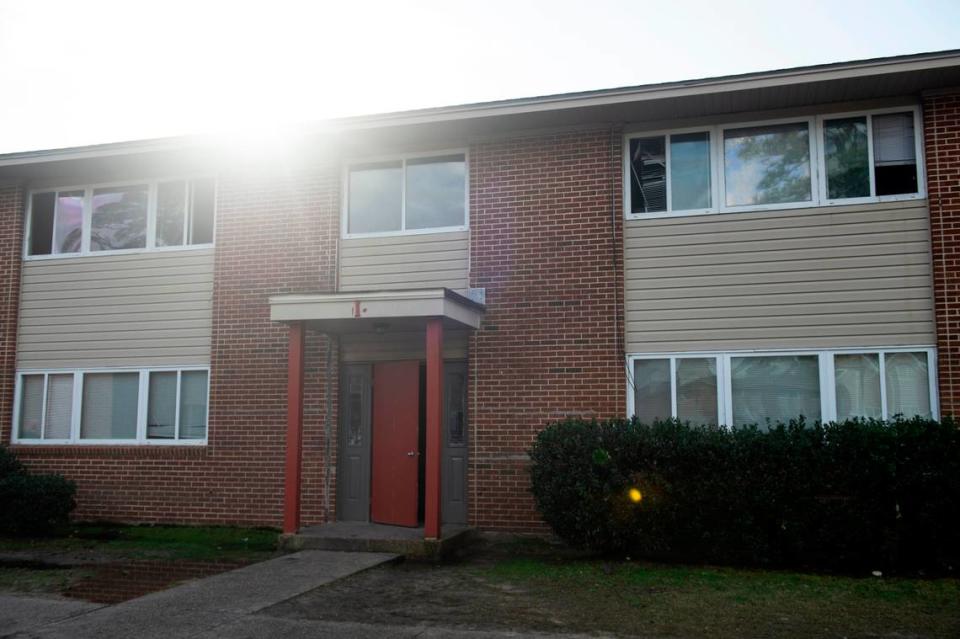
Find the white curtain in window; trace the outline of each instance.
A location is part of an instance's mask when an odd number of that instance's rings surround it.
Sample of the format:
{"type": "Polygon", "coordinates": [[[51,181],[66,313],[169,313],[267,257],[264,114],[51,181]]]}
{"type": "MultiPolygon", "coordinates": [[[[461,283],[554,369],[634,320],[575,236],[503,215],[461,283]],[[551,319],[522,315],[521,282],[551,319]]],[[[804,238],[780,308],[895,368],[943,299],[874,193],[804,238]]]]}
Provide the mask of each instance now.
{"type": "Polygon", "coordinates": [[[21,394],[18,437],[26,439],[31,438],[36,439],[41,438],[44,384],[44,375],[24,375],[21,379],[21,394]]]}
{"type": "Polygon", "coordinates": [[[916,416],[931,417],[928,362],[926,352],[915,353],[886,353],[884,362],[885,366],[887,408],[889,417],[901,414],[908,418],[916,416]]]}
{"type": "Polygon", "coordinates": [[[206,435],[207,409],[207,371],[183,371],[181,375],[180,406],[180,439],[203,439],[206,435]]]}
{"type": "Polygon", "coordinates": [[[635,415],[641,422],[649,424],[654,421],[672,418],[672,410],[670,370],[670,361],[666,359],[647,360],[641,359],[635,361],[634,370],[635,402],[635,415]]]}
{"type": "Polygon", "coordinates": [[[677,358],[676,366],[677,419],[687,421],[697,425],[708,424],[713,425],[717,424],[717,375],[715,358],[677,358]]]}
{"type": "Polygon", "coordinates": [[[763,427],[768,423],[785,422],[803,415],[808,421],[820,420],[821,414],[818,356],[804,356],[731,357],[731,375],[733,420],[735,425],[756,424],[763,427]]]}
{"type": "Polygon", "coordinates": [[[857,417],[878,418],[882,416],[879,356],[875,354],[839,354],[834,357],[836,386],[837,420],[844,420],[857,417]]]}
{"type": "Polygon", "coordinates": [[[68,439],[70,435],[73,397],[73,374],[50,374],[48,378],[48,384],[46,402],[46,411],[44,439],[68,439]]]}
{"type": "Polygon", "coordinates": [[[916,159],[916,149],[912,113],[895,113],[897,114],[875,115],[872,122],[874,140],[873,147],[875,163],[879,165],[913,163],[916,159]]]}
{"type": "Polygon", "coordinates": [[[177,373],[173,371],[165,371],[163,372],[151,372],[149,382],[147,428],[147,437],[151,439],[173,439],[176,435],[176,405],[177,373]]]}
{"type": "Polygon", "coordinates": [[[81,439],[134,439],[136,435],[139,383],[139,373],[89,373],[84,375],[81,420],[81,439]]]}

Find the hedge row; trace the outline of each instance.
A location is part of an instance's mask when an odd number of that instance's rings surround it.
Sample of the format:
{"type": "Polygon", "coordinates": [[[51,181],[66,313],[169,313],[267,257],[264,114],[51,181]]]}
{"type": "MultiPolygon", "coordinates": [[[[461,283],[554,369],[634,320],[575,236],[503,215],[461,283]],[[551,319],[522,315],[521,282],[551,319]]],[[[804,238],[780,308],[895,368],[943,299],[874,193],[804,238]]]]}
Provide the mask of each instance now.
{"type": "Polygon", "coordinates": [[[15,535],[41,535],[54,533],[68,522],[69,515],[76,505],[74,498],[76,488],[75,483],[58,475],[46,474],[30,474],[6,448],[0,446],[0,534],[15,535]]]}
{"type": "Polygon", "coordinates": [[[552,424],[539,434],[531,450],[533,494],[543,518],[561,538],[579,547],[659,559],[835,569],[951,570],[960,566],[960,432],[954,423],[917,419],[889,421],[865,420],[809,425],[797,420],[762,431],[754,427],[727,429],[667,421],[646,425],[635,420],[569,421],[552,424]]]}

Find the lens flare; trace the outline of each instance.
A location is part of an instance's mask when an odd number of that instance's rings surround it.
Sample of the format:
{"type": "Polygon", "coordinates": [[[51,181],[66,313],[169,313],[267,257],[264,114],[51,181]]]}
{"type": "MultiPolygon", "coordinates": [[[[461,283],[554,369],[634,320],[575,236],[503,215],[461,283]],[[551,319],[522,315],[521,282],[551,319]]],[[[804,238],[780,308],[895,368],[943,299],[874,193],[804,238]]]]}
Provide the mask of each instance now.
{"type": "Polygon", "coordinates": [[[634,503],[638,503],[642,500],[643,496],[640,490],[634,487],[629,489],[628,494],[630,500],[634,503]]]}

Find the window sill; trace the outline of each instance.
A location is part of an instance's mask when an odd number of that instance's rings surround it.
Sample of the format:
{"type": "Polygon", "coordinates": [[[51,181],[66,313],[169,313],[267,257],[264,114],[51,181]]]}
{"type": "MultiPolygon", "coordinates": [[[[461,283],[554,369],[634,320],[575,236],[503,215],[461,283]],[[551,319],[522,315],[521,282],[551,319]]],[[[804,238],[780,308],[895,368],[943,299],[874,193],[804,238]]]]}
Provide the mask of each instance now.
{"type": "Polygon", "coordinates": [[[854,198],[843,200],[832,200],[817,202],[807,202],[768,206],[763,205],[701,210],[658,212],[642,214],[626,212],[624,218],[629,221],[716,215],[743,213],[752,213],[788,211],[823,208],[921,201],[925,201],[927,197],[926,193],[916,194],[876,197],[870,198],[854,198]]]}
{"type": "Polygon", "coordinates": [[[23,255],[24,261],[37,261],[84,258],[106,256],[153,254],[162,254],[202,250],[215,248],[213,243],[184,246],[162,247],[130,249],[106,251],[97,251],[41,255],[23,255]]]}
{"type": "Polygon", "coordinates": [[[469,230],[469,225],[462,225],[458,226],[430,228],[426,229],[417,229],[398,231],[375,232],[369,233],[343,233],[340,239],[357,239],[380,238],[398,237],[422,235],[462,232],[469,230]]]}

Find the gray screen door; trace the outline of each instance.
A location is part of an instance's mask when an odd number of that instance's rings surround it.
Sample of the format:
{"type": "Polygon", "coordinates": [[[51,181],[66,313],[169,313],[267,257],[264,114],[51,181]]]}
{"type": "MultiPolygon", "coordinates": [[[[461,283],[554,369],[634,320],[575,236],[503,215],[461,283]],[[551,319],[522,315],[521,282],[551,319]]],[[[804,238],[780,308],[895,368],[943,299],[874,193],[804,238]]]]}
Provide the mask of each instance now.
{"type": "Polygon", "coordinates": [[[367,364],[354,364],[346,366],[341,382],[341,416],[339,434],[339,449],[337,485],[337,518],[345,521],[368,521],[370,508],[371,410],[371,366],[367,364]]]}
{"type": "Polygon", "coordinates": [[[443,388],[444,398],[443,427],[442,498],[441,514],[444,523],[457,524],[467,524],[467,462],[468,440],[467,415],[467,368],[465,363],[459,362],[445,363],[443,388]]]}

